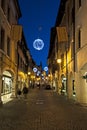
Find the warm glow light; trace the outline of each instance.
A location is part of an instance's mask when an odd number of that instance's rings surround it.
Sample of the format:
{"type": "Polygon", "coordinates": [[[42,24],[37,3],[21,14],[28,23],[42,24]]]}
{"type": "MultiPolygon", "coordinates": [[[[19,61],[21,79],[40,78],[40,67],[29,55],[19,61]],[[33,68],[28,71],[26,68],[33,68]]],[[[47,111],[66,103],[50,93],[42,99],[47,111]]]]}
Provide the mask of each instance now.
{"type": "Polygon", "coordinates": [[[50,73],[48,76],[51,77],[50,73]]]}
{"type": "Polygon", "coordinates": [[[30,73],[32,72],[28,72],[28,75],[32,74],[30,73]]]}
{"type": "Polygon", "coordinates": [[[46,77],[46,81],[48,78],[49,77],[46,77]]]}
{"type": "Polygon", "coordinates": [[[61,59],[57,59],[57,63],[61,63],[61,59]]]}
{"type": "Polygon", "coordinates": [[[33,79],[35,79],[35,76],[33,75],[30,77],[33,79]]]}
{"type": "Polygon", "coordinates": [[[21,75],[19,76],[23,77],[24,80],[26,78],[24,73],[20,71],[19,70],[18,75],[21,75]]]}

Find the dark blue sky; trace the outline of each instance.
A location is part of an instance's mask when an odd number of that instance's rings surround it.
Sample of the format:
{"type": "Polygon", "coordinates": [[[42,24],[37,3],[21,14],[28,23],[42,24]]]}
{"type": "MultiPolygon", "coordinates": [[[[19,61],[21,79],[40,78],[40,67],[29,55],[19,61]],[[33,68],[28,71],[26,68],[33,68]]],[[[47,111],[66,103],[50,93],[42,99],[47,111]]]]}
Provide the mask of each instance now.
{"type": "Polygon", "coordinates": [[[28,45],[28,47],[32,56],[32,57],[38,66],[39,65],[41,61],[42,63],[43,69],[46,65],[47,67],[47,59],[49,50],[50,38],[50,32],[51,26],[52,28],[55,24],[56,18],[58,11],[59,4],[60,0],[19,0],[20,9],[21,9],[22,16],[19,20],[19,24],[23,25],[23,28],[26,41],[28,45]],[[33,43],[35,39],[36,39],[39,38],[43,40],[44,44],[44,48],[42,50],[38,51],[33,48],[33,43]]]}

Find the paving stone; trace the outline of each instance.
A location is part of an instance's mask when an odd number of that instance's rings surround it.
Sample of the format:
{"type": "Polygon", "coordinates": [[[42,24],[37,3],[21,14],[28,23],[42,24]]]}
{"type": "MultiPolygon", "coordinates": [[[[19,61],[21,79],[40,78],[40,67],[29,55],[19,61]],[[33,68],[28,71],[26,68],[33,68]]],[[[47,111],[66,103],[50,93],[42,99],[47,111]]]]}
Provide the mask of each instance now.
{"type": "Polygon", "coordinates": [[[5,104],[1,107],[0,108],[0,130],[87,130],[87,110],[85,105],[85,107],[80,105],[78,105],[62,96],[56,94],[50,90],[50,91],[45,90],[41,89],[40,90],[34,89],[29,91],[28,98],[26,99],[22,98],[18,99],[14,99],[11,101],[5,104]]]}

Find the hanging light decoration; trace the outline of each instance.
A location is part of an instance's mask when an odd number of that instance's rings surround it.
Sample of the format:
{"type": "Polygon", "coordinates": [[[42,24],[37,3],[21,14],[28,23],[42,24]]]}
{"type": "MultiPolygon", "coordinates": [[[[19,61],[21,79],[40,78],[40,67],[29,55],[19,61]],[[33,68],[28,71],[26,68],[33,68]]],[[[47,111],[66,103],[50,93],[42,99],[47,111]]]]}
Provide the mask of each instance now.
{"type": "Polygon", "coordinates": [[[39,39],[36,39],[35,41],[34,39],[33,46],[36,50],[42,50],[44,46],[44,44],[43,40],[39,39]]]}
{"type": "Polygon", "coordinates": [[[44,67],[44,71],[48,71],[48,67],[46,67],[48,66],[44,67]]]}

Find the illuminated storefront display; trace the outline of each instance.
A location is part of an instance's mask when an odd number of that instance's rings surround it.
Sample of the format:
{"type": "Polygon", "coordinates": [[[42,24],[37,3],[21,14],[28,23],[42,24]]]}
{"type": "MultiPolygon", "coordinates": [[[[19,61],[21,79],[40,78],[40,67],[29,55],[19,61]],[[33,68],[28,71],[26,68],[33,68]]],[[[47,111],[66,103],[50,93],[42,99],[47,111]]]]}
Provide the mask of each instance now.
{"type": "Polygon", "coordinates": [[[10,76],[4,75],[3,74],[2,81],[2,92],[1,90],[2,94],[3,95],[8,94],[12,92],[12,78],[10,76]]]}

